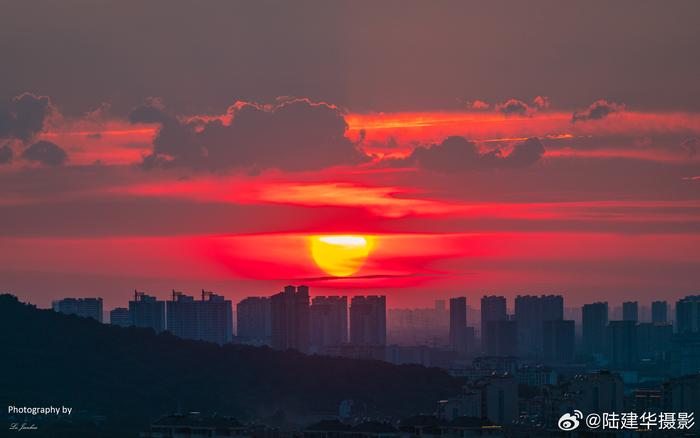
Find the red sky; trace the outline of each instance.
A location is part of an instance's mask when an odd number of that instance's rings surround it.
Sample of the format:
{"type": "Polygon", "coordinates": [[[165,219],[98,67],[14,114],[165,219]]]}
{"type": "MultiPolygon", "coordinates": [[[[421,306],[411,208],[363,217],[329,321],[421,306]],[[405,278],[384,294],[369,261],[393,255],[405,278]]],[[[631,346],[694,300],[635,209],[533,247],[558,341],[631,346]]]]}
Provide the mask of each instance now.
{"type": "MultiPolygon", "coordinates": [[[[232,169],[207,173],[182,167],[144,170],[136,166],[151,149],[160,124],[133,124],[116,116],[54,117],[36,138],[67,145],[68,163],[53,168],[19,159],[2,169],[3,189],[2,209],[7,213],[0,257],[6,287],[44,306],[50,299],[66,295],[101,295],[111,307],[125,302],[130,289],[137,288],[164,296],[169,289],[216,289],[233,298],[274,292],[286,283],[308,283],[316,293],[388,293],[392,307],[427,305],[436,298],[465,293],[475,302],[482,293],[564,293],[570,305],[607,297],[611,300],[673,298],[694,291],[699,277],[700,252],[700,186],[691,178],[700,174],[700,159],[681,145],[681,139],[700,134],[700,114],[690,112],[646,113],[624,110],[599,120],[571,123],[571,112],[542,110],[534,114],[511,117],[495,111],[376,114],[342,113],[348,125],[345,134],[368,159],[353,165],[343,164],[298,171],[232,169]],[[530,137],[539,138],[546,150],[535,162],[516,168],[496,166],[444,172],[410,160],[415,147],[438,145],[450,135],[473,139],[479,154],[500,148],[504,157],[530,137]],[[356,234],[372,236],[376,243],[361,270],[351,278],[331,278],[312,261],[308,237],[319,234],[356,234]]],[[[216,119],[216,115],[188,116],[184,118],[216,119]]]]}
{"type": "Polygon", "coordinates": [[[527,5],[446,1],[439,8],[427,2],[310,2],[295,6],[257,4],[197,5],[176,0],[143,4],[137,13],[116,1],[96,9],[68,0],[65,6],[47,4],[41,14],[20,2],[6,7],[0,19],[0,40],[4,69],[0,89],[0,288],[43,306],[63,296],[103,296],[107,308],[125,304],[135,287],[165,298],[171,288],[193,292],[205,287],[237,300],[247,295],[272,294],[288,283],[308,283],[315,294],[386,293],[391,307],[429,306],[435,298],[466,294],[473,306],[482,294],[562,293],[568,306],[603,299],[671,300],[700,290],[700,57],[699,3],[685,0],[667,6],[626,1],[565,5],[537,0],[527,5]],[[351,278],[330,278],[312,260],[308,237],[327,233],[369,236],[375,244],[361,269],[351,278]]]}

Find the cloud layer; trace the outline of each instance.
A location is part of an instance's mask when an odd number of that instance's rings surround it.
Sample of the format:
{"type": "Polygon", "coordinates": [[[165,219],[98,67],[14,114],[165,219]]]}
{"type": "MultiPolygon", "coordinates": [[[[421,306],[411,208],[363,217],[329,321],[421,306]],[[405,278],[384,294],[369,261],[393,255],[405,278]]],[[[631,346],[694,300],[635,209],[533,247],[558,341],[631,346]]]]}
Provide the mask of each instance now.
{"type": "Polygon", "coordinates": [[[230,107],[226,115],[209,120],[198,118],[187,120],[169,115],[157,101],[152,101],[133,110],[130,115],[131,123],[160,123],[160,128],[153,142],[152,154],[144,158],[144,167],[187,167],[200,170],[223,170],[231,168],[243,168],[262,169],[274,168],[291,171],[314,170],[332,166],[357,164],[367,159],[345,135],[348,128],[342,113],[337,107],[324,103],[318,103],[305,99],[295,99],[268,106],[239,102],[230,107]]]}
{"type": "Polygon", "coordinates": [[[538,138],[531,138],[515,144],[511,152],[505,156],[499,148],[484,152],[479,151],[475,143],[459,136],[450,136],[441,143],[426,147],[417,147],[407,159],[414,162],[425,169],[451,173],[499,168],[520,168],[527,167],[539,161],[545,151],[544,147],[538,138]]]}
{"type": "Polygon", "coordinates": [[[45,121],[52,111],[52,106],[49,98],[45,96],[39,96],[29,93],[24,93],[12,99],[8,104],[0,106],[0,138],[19,139],[17,140],[26,141],[30,139],[35,135],[43,130],[45,121]]]}
{"type": "Polygon", "coordinates": [[[61,147],[51,142],[42,140],[33,144],[23,151],[22,156],[26,160],[52,166],[56,166],[64,164],[68,158],[67,154],[61,147]]]}
{"type": "Polygon", "coordinates": [[[602,119],[613,113],[619,112],[624,109],[624,105],[606,101],[605,99],[600,99],[589,106],[586,110],[579,112],[578,111],[574,112],[571,119],[572,123],[602,119]]]}

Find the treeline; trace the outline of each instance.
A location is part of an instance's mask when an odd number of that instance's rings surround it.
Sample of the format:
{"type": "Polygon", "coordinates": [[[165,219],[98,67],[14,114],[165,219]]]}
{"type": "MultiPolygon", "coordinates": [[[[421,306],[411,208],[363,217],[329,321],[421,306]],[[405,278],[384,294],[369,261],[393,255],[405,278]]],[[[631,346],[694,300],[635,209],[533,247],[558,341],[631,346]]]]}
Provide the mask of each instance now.
{"type": "Polygon", "coordinates": [[[259,419],[281,410],[290,414],[336,413],[340,402],[349,398],[364,412],[375,415],[400,416],[432,411],[437,400],[458,393],[461,383],[443,371],[416,366],[397,366],[382,362],[303,355],[293,351],[281,352],[267,348],[232,345],[222,346],[204,342],[183,340],[166,333],[157,335],[149,329],[124,328],[100,324],[93,320],[60,314],[21,303],[12,295],[0,295],[0,344],[3,351],[0,366],[0,395],[3,405],[31,406],[62,405],[73,407],[75,421],[103,421],[103,430],[119,428],[121,433],[134,433],[162,414],[180,411],[199,411],[234,416],[244,421],[259,419]]]}

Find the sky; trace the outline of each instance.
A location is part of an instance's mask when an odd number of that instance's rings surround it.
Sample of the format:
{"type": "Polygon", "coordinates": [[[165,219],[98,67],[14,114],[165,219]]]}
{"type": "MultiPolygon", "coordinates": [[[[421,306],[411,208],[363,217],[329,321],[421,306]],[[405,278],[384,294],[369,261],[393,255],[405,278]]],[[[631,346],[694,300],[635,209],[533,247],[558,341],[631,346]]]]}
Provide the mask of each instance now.
{"type": "Polygon", "coordinates": [[[309,284],[312,294],[387,294],[389,307],[431,306],[434,299],[465,294],[474,308],[483,294],[564,294],[566,306],[599,301],[670,299],[700,292],[700,36],[698,2],[594,1],[589,2],[345,1],[257,2],[117,1],[1,2],[0,40],[0,289],[42,306],[65,296],[101,296],[107,308],[124,305],[135,288],[165,298],[173,288],[195,294],[201,289],[214,290],[236,301],[248,295],[270,295],[288,284],[309,284]],[[347,276],[335,276],[314,258],[314,241],[334,235],[362,237],[367,244],[347,276]]]}

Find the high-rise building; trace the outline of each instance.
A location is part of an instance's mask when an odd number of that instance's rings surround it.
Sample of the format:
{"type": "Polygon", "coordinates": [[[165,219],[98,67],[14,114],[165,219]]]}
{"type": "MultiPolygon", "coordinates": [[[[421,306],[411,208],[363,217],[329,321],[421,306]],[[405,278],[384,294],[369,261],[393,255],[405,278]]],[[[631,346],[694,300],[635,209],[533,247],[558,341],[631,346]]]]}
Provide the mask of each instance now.
{"type": "Polygon", "coordinates": [[[608,302],[598,302],[584,305],[582,309],[582,334],[584,351],[590,354],[604,354],[606,351],[606,329],[608,322],[608,302]]]}
{"type": "Polygon", "coordinates": [[[517,322],[513,320],[488,320],[486,327],[486,337],[487,341],[485,353],[491,356],[516,356],[518,352],[517,335],[517,322]]]}
{"type": "MultiPolygon", "coordinates": [[[[495,374],[477,379],[466,387],[467,393],[471,392],[475,392],[480,395],[480,415],[487,418],[496,424],[503,425],[512,423],[518,419],[518,383],[514,376],[506,373],[507,374],[495,374]]],[[[479,434],[484,433],[482,429],[479,434]]]]}
{"type": "Polygon", "coordinates": [[[193,296],[189,296],[173,290],[172,301],[167,301],[167,323],[168,331],[181,338],[199,340],[223,344],[232,341],[232,310],[231,301],[212,292],[202,290],[201,301],[196,301],[193,296]]]}
{"type": "Polygon", "coordinates": [[[634,301],[630,301],[628,302],[623,302],[622,309],[623,314],[621,318],[625,321],[630,321],[637,322],[639,321],[638,302],[634,301]]]}
{"type": "Polygon", "coordinates": [[[671,324],[661,323],[641,323],[637,325],[638,355],[640,359],[659,359],[664,358],[664,354],[670,350],[673,334],[673,329],[671,324]]]}
{"type": "Polygon", "coordinates": [[[445,300],[435,300],[434,305],[434,309],[436,313],[444,313],[446,310],[446,304],[445,300]]]}
{"type": "Polygon", "coordinates": [[[216,343],[221,345],[232,341],[233,318],[232,311],[232,302],[224,297],[209,291],[201,290],[201,301],[197,301],[198,339],[216,343]]]}
{"type": "Polygon", "coordinates": [[[449,337],[451,349],[455,351],[466,351],[467,347],[467,301],[466,297],[456,297],[449,300],[450,306],[449,337]]]}
{"type": "Polygon", "coordinates": [[[311,332],[310,330],[311,346],[313,351],[320,351],[324,347],[341,345],[348,342],[348,319],[347,296],[318,296],[313,298],[310,311],[311,332]]]}
{"type": "Polygon", "coordinates": [[[618,374],[607,371],[601,371],[593,373],[579,374],[565,384],[566,392],[572,402],[572,407],[582,410],[584,412],[620,412],[624,407],[624,382],[618,374]]]}
{"type": "Polygon", "coordinates": [[[110,324],[125,327],[131,326],[132,325],[130,313],[128,308],[118,307],[110,311],[110,324]]]}
{"type": "Polygon", "coordinates": [[[543,322],[543,357],[546,361],[561,363],[567,363],[572,362],[574,358],[575,342],[575,322],[572,320],[548,320],[543,322]]]}
{"type": "Polygon", "coordinates": [[[445,300],[436,300],[434,307],[428,308],[398,309],[387,309],[387,343],[405,346],[412,346],[449,347],[449,312],[445,307],[445,300]]]}
{"type": "Polygon", "coordinates": [[[240,342],[256,345],[271,345],[271,305],[269,297],[248,297],[237,303],[237,337],[240,342]]]}
{"type": "Polygon", "coordinates": [[[129,302],[129,313],[131,317],[131,324],[137,327],[150,328],[159,333],[165,330],[165,302],[157,300],[156,298],[134,290],[134,300],[129,302]]]}
{"type": "Polygon", "coordinates": [[[310,341],[309,331],[310,327],[309,308],[309,290],[307,286],[285,286],[284,291],[271,296],[271,343],[273,348],[280,350],[294,349],[303,352],[308,352],[310,341]]]}
{"type": "Polygon", "coordinates": [[[636,322],[628,320],[629,321],[610,321],[608,325],[608,358],[610,362],[610,367],[616,369],[630,369],[635,368],[638,364],[638,346],[636,322]]]}
{"type": "Polygon", "coordinates": [[[481,345],[483,351],[487,351],[489,342],[487,326],[489,321],[507,321],[506,298],[502,296],[483,296],[481,300],[481,345]]]}
{"type": "Polygon", "coordinates": [[[700,374],[695,372],[691,374],[671,379],[663,384],[663,406],[665,412],[681,412],[696,413],[700,411],[700,374]]]}
{"type": "Polygon", "coordinates": [[[657,323],[664,324],[668,322],[668,303],[665,301],[653,301],[651,307],[651,323],[657,323]]]}
{"type": "Polygon", "coordinates": [[[700,333],[700,295],[695,295],[693,296],[688,296],[676,302],[676,320],[677,332],[681,334],[700,333]]]}
{"type": "Polygon", "coordinates": [[[546,321],[556,321],[563,320],[563,297],[559,295],[548,295],[536,296],[527,295],[515,297],[515,320],[517,321],[519,353],[523,356],[538,356],[542,353],[543,339],[543,323],[546,321]]]}
{"type": "Polygon", "coordinates": [[[193,296],[185,295],[184,293],[172,290],[172,300],[166,303],[167,315],[167,330],[174,335],[186,339],[198,339],[198,326],[196,302],[193,296]]]}
{"type": "Polygon", "coordinates": [[[102,298],[67,298],[59,300],[53,301],[52,306],[54,311],[66,314],[75,315],[86,318],[91,318],[101,322],[103,321],[103,305],[102,298]]]}
{"type": "Polygon", "coordinates": [[[374,346],[382,346],[386,345],[386,296],[356,296],[351,299],[350,316],[350,342],[355,345],[374,346]]]}

